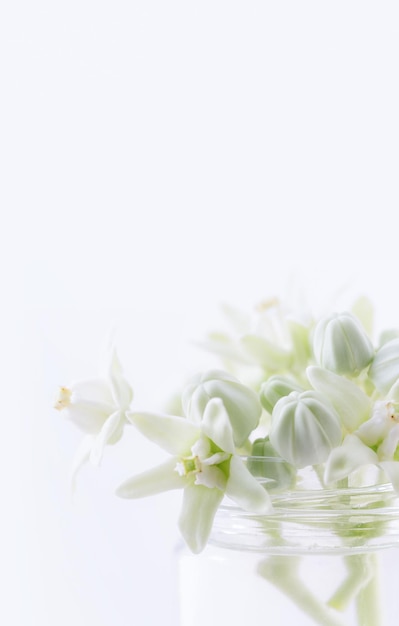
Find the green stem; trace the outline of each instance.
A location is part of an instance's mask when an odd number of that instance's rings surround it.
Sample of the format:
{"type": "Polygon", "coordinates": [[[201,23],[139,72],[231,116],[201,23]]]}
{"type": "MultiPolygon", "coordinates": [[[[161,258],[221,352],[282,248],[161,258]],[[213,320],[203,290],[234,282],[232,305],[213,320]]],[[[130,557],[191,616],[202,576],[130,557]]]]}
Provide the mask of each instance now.
{"type": "Polygon", "coordinates": [[[272,556],[260,562],[258,566],[258,573],[264,578],[277,587],[291,599],[297,606],[320,626],[344,626],[345,623],[340,616],[336,614],[334,610],[322,602],[304,585],[298,572],[300,560],[298,557],[290,556],[280,556],[272,556]]]}
{"type": "Polygon", "coordinates": [[[349,556],[344,558],[348,573],[347,577],[343,581],[328,602],[328,605],[335,609],[342,611],[346,608],[353,599],[369,582],[373,575],[373,569],[369,557],[371,555],[363,554],[349,556]]]}
{"type": "Polygon", "coordinates": [[[357,610],[359,626],[380,626],[382,623],[382,609],[379,590],[380,591],[378,565],[378,555],[374,553],[367,555],[369,558],[369,566],[372,572],[372,574],[368,582],[359,592],[357,596],[357,610]]]}

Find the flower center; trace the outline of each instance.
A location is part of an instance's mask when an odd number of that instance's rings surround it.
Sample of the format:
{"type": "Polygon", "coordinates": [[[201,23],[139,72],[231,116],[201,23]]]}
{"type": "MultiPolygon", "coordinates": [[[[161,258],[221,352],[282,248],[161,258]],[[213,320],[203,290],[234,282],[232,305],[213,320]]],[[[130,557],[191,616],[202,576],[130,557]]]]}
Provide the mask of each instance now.
{"type": "Polygon", "coordinates": [[[188,457],[183,457],[176,465],[176,471],[182,476],[187,476],[191,474],[196,473],[201,471],[201,464],[200,460],[198,456],[192,456],[188,457]]]}
{"type": "Polygon", "coordinates": [[[211,448],[211,443],[209,439],[205,437],[201,437],[194,445],[191,449],[191,454],[180,458],[176,465],[175,469],[182,477],[195,477],[195,484],[205,486],[211,488],[217,487],[223,489],[226,483],[226,475],[220,466],[224,462],[231,458],[231,454],[221,451],[213,452],[211,448]]]}

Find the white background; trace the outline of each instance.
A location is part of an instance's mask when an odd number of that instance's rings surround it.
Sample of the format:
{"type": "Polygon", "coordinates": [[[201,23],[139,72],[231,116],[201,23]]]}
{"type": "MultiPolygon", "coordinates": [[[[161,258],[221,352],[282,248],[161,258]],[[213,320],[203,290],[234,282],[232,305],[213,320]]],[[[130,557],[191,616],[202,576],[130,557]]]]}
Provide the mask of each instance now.
{"type": "Polygon", "coordinates": [[[300,288],[316,311],[328,308],[338,295],[366,293],[376,302],[378,324],[399,325],[397,230],[399,143],[399,12],[396,2],[228,1],[29,1],[4,0],[0,9],[1,291],[2,432],[1,439],[1,622],[11,626],[133,626],[176,626],[174,552],[179,540],[175,525],[179,507],[178,493],[133,503],[114,498],[112,489],[129,474],[156,463],[160,453],[130,431],[119,447],[107,450],[101,471],[84,468],[74,503],[69,502],[68,472],[80,435],[52,409],[56,386],[96,374],[98,350],[110,329],[114,327],[121,358],[135,390],[137,405],[155,408],[197,367],[208,367],[205,355],[187,346],[218,322],[218,304],[228,301],[250,311],[259,300],[277,294],[291,299],[300,288]]]}

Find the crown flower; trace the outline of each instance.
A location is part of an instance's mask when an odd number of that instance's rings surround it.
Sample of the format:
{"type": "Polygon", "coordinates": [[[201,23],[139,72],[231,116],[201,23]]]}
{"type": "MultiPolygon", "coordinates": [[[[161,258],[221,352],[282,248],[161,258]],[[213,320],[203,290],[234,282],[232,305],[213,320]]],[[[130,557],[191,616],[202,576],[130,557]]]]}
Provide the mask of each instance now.
{"type": "Polygon", "coordinates": [[[172,458],[154,469],[131,478],[118,487],[117,494],[124,498],[136,498],[171,489],[183,488],[184,492],[182,512],[179,521],[180,530],[192,552],[199,552],[204,548],[211,530],[213,519],[225,494],[244,509],[254,513],[266,513],[271,511],[271,504],[267,491],[263,489],[236,453],[229,416],[220,398],[213,398],[207,402],[201,421],[198,425],[185,418],[165,415],[145,413],[130,413],[129,419],[144,435],[172,455],[172,458]]]}

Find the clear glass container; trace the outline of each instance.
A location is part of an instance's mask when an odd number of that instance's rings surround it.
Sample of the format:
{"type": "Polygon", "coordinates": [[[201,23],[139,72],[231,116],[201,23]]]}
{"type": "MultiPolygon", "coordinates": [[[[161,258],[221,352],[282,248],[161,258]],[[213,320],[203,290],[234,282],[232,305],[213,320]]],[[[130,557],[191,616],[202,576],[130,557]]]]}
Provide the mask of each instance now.
{"type": "Polygon", "coordinates": [[[302,473],[294,488],[271,492],[274,509],[273,515],[263,516],[250,514],[225,501],[217,514],[208,546],[199,556],[183,551],[179,560],[180,626],[241,626],[245,624],[275,626],[397,626],[399,618],[399,498],[390,484],[375,482],[380,478],[374,469],[370,475],[358,473],[351,482],[345,481],[328,489],[324,488],[316,471],[309,469],[302,473]]]}

